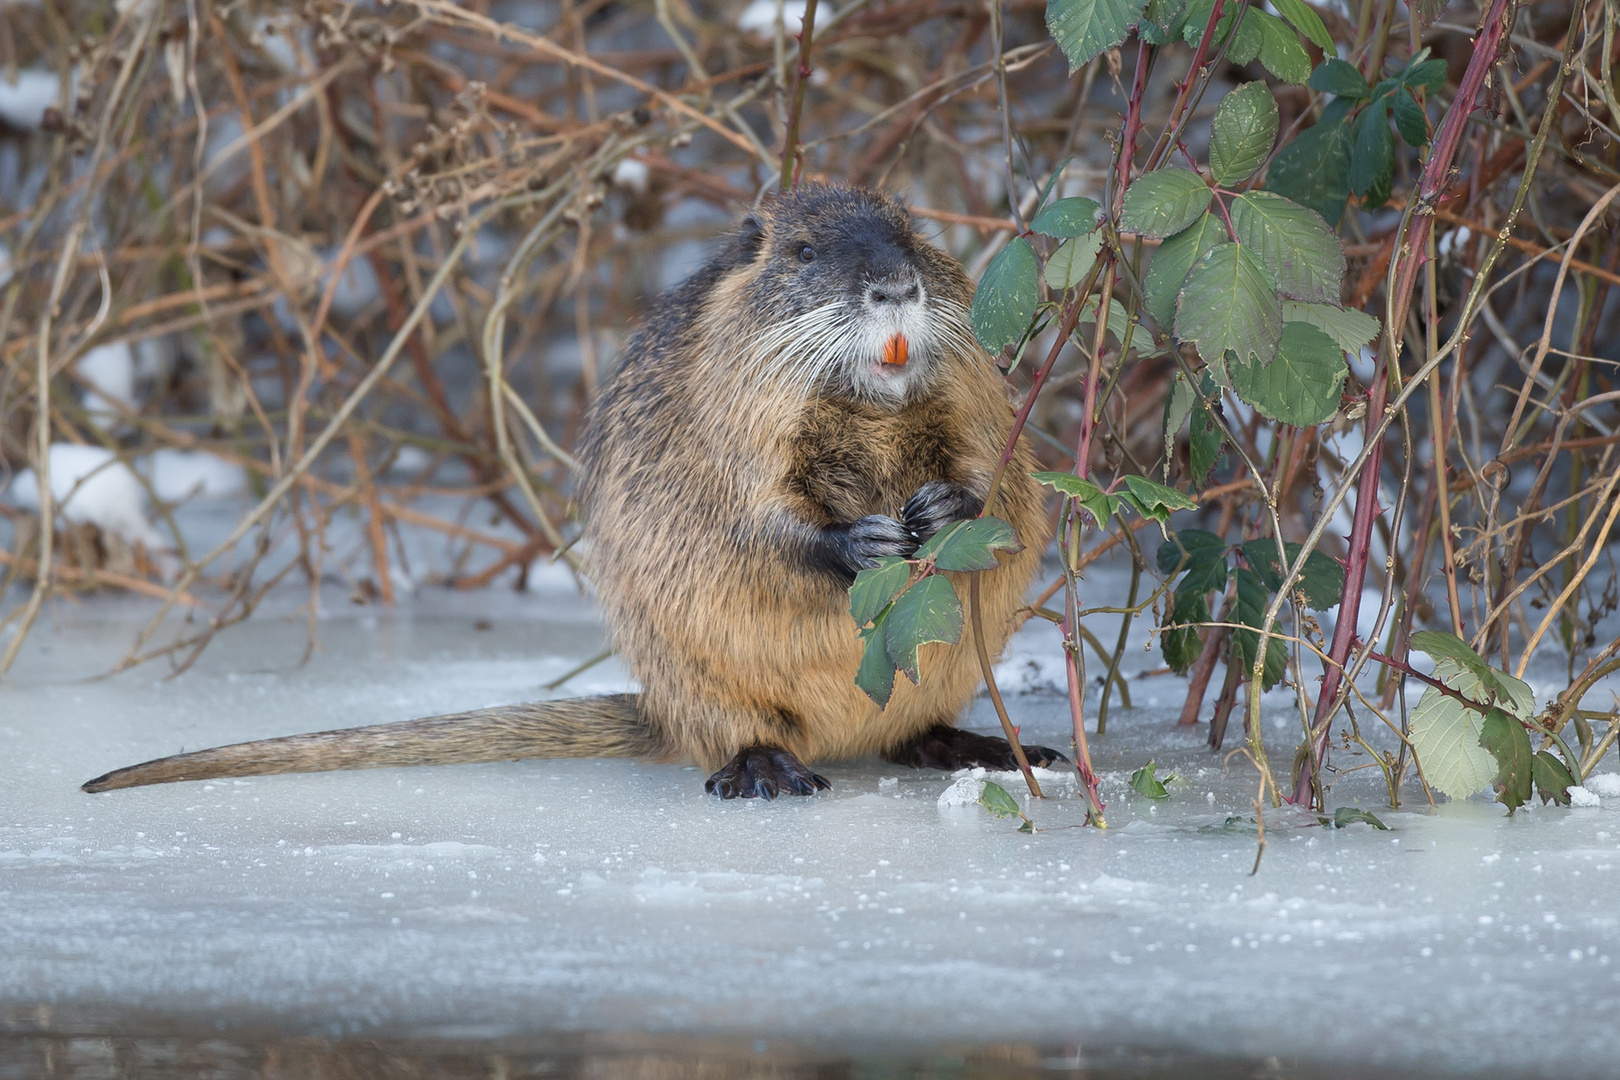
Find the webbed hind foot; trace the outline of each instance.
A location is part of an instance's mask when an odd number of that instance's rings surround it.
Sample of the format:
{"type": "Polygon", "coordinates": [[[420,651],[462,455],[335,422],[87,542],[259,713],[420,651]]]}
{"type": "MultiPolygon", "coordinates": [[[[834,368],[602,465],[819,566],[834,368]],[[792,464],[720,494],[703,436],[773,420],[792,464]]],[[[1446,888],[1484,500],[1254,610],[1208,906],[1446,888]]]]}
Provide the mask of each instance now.
{"type": "MultiPolygon", "coordinates": [[[[980,766],[989,769],[1009,771],[1019,768],[1008,740],[998,737],[986,736],[940,723],[910,741],[885,753],[885,760],[910,767],[950,770],[980,766]]],[[[1059,762],[1067,762],[1068,758],[1059,752],[1044,746],[1024,745],[1023,750],[1031,766],[1044,766],[1059,762]]]]}
{"type": "Polygon", "coordinates": [[[724,799],[757,797],[770,800],[781,794],[812,795],[818,790],[828,790],[832,786],[825,778],[811,771],[790,752],[771,746],[752,746],[741,749],[730,762],[712,775],[705,784],[705,790],[724,799]]]}

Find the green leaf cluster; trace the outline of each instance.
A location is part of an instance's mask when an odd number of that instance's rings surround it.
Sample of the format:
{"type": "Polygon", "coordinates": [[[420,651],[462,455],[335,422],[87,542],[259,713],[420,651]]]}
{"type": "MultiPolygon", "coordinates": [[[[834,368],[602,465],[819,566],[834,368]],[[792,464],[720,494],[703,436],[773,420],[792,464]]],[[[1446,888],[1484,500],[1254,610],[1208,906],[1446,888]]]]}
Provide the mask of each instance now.
{"type": "Polygon", "coordinates": [[[1529,729],[1542,730],[1534,722],[1535,704],[1532,691],[1526,683],[1491,666],[1460,638],[1446,632],[1422,631],[1412,634],[1409,646],[1437,660],[1433,676],[1467,701],[1463,701],[1430,685],[1409,717],[1411,744],[1430,786],[1453,798],[1466,798],[1490,787],[1511,813],[1538,793],[1543,801],[1569,805],[1568,789],[1578,783],[1574,765],[1545,750],[1532,751],[1529,729]]]}
{"type": "MultiPolygon", "coordinates": [[[[1242,665],[1245,677],[1257,655],[1264,614],[1285,574],[1272,538],[1250,540],[1240,547],[1247,566],[1229,570],[1228,558],[1231,548],[1218,536],[1200,529],[1185,529],[1173,534],[1157,553],[1158,570],[1168,579],[1175,578],[1170,614],[1160,634],[1161,650],[1167,664],[1178,673],[1185,673],[1203,649],[1194,624],[1212,621],[1210,595],[1226,591],[1228,579],[1235,579],[1235,601],[1226,620],[1242,624],[1231,636],[1232,659],[1242,665]]],[[[1312,550],[1294,587],[1311,609],[1326,610],[1339,604],[1345,581],[1344,567],[1328,556],[1312,550]]],[[[1286,673],[1287,649],[1282,639],[1269,638],[1263,668],[1263,686],[1269,690],[1286,673]]],[[[1284,545],[1290,563],[1298,559],[1302,546],[1292,543],[1284,545]]]]}
{"type": "Polygon", "coordinates": [[[932,642],[957,643],[961,635],[964,614],[954,587],[939,571],[972,572],[996,568],[997,553],[1021,550],[1013,526],[998,518],[988,516],[951,523],[919,548],[912,559],[886,557],[858,574],[849,591],[851,616],[865,645],[854,682],[882,708],[891,700],[896,670],[901,671],[915,684],[921,680],[917,650],[932,642]]]}
{"type": "Polygon", "coordinates": [[[1430,141],[1430,125],[1417,91],[1433,93],[1445,87],[1448,72],[1444,60],[1427,59],[1427,48],[1397,72],[1372,87],[1354,65],[1332,56],[1309,75],[1308,86],[1336,98],[1325,107],[1317,124],[1303,132],[1278,154],[1268,174],[1267,188],[1317,211],[1329,222],[1336,225],[1352,192],[1371,208],[1387,202],[1392,190],[1395,145],[1389,121],[1407,144],[1420,150],[1430,141]]]}
{"type": "Polygon", "coordinates": [[[1220,408],[1217,388],[1207,371],[1201,377],[1201,384],[1197,391],[1181,371],[1174,372],[1171,391],[1166,398],[1164,423],[1165,465],[1167,475],[1174,456],[1175,439],[1185,425],[1189,431],[1189,461],[1192,483],[1195,489],[1202,488],[1208,475],[1217,463],[1224,443],[1224,433],[1216,420],[1214,410],[1220,408]]]}
{"type": "MultiPolygon", "coordinates": [[[[1234,89],[1219,103],[1213,123],[1209,179],[1180,166],[1163,168],[1141,175],[1124,194],[1120,228],[1163,240],[1142,281],[1146,311],[1179,340],[1196,346],[1214,380],[1271,419],[1298,426],[1320,423],[1334,415],[1348,370],[1343,352],[1361,349],[1377,333],[1377,321],[1338,307],[1346,262],[1341,243],[1318,210],[1272,190],[1235,190],[1263,169],[1278,135],[1279,119],[1274,97],[1264,83],[1252,82],[1234,89]]],[[[1191,405],[1167,414],[1167,438],[1172,438],[1191,405]]]]}
{"type": "MultiPolygon", "coordinates": [[[[1284,0],[1275,6],[1281,18],[1257,7],[1228,3],[1216,24],[1211,43],[1212,49],[1226,47],[1226,59],[1242,67],[1258,61],[1268,72],[1286,83],[1303,84],[1311,73],[1309,57],[1299,39],[1301,35],[1329,53],[1335,47],[1320,17],[1300,0],[1284,0]]],[[[1137,32],[1150,44],[1162,46],[1178,39],[1195,46],[1204,35],[1215,0],[1154,0],[1148,4],[1137,32]]]]}
{"type": "Polygon", "coordinates": [[[1177,779],[1176,774],[1169,774],[1162,778],[1156,777],[1156,761],[1150,760],[1147,764],[1135,771],[1129,779],[1130,787],[1145,797],[1155,800],[1163,800],[1170,796],[1165,785],[1177,779]]]}

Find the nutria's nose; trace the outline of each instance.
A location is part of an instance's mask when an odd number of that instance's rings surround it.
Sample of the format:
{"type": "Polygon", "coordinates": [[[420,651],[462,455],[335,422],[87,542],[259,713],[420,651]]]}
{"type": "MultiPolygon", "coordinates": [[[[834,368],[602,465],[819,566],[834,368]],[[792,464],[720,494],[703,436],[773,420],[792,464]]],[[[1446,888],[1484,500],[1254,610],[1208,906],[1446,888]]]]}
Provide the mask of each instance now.
{"type": "Polygon", "coordinates": [[[920,283],[914,278],[888,278],[869,286],[867,296],[869,302],[876,305],[888,304],[917,303],[921,297],[920,283]]]}

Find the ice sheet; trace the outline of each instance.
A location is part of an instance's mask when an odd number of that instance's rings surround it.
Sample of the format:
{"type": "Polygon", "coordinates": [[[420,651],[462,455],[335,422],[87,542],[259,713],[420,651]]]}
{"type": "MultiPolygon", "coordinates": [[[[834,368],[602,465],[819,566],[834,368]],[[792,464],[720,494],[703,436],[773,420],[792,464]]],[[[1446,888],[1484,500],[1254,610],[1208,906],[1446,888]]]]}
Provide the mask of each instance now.
{"type": "MultiPolygon", "coordinates": [[[[1209,754],[1202,731],[1176,732],[1181,683],[1165,676],[1133,679],[1137,709],[1112,711],[1109,735],[1094,742],[1112,829],[1083,829],[1072,785],[1036,805],[1002,776],[1041,831],[1028,836],[975,805],[939,806],[955,778],[867,761],[824,765],[834,791],[812,798],[722,803],[704,794],[697,769],[621,761],[526,762],[195,783],[87,796],[76,785],[110,768],[189,747],[435,713],[539,696],[541,685],[601,648],[602,634],[586,601],[559,586],[524,595],[424,590],[392,614],[331,601],[314,658],[302,667],[303,623],[275,610],[224,633],[193,670],[169,682],[156,665],[99,681],[150,608],[108,598],[50,608],[0,701],[0,1007],[36,1005],[273,1026],[331,1036],[634,1031],[789,1038],[824,1044],[1031,1039],[1094,1047],[1143,1045],[1461,1071],[1600,1076],[1620,1057],[1620,783],[1596,781],[1597,808],[1504,810],[1483,800],[1385,809],[1373,768],[1340,778],[1333,801],[1374,809],[1391,828],[1324,829],[1312,815],[1267,811],[1265,856],[1255,876],[1254,771],[1209,754]],[[1129,774],[1151,757],[1185,778],[1161,804],[1130,792],[1129,774]]],[[[1036,693],[1008,699],[1028,740],[1066,746],[1063,698],[1036,693]]],[[[1287,695],[1271,695],[1266,732],[1284,768],[1297,731],[1287,695]]],[[[625,673],[609,661],[558,693],[621,689],[625,673]]],[[[1026,629],[1019,655],[1056,652],[1056,633],[1043,624],[1026,629]]],[[[1136,643],[1124,667],[1132,674],[1158,663],[1136,643]]],[[[969,723],[989,732],[995,718],[981,702],[969,723]]]]}

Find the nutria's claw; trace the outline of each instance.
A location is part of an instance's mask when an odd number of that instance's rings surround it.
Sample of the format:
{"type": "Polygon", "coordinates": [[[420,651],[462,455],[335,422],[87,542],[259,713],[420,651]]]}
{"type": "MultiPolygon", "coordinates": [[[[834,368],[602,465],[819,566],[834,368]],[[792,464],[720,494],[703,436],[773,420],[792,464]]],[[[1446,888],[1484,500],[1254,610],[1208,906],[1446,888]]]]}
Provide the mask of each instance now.
{"type": "Polygon", "coordinates": [[[870,515],[854,522],[849,529],[850,551],[863,568],[875,564],[875,560],[887,556],[908,557],[913,554],[920,540],[902,521],[880,515],[870,515]]]}
{"type": "Polygon", "coordinates": [[[982,511],[982,501],[962,485],[946,481],[931,481],[918,489],[908,500],[902,512],[902,520],[921,544],[950,522],[975,517],[982,511]]]}
{"type": "MultiPolygon", "coordinates": [[[[1008,741],[1000,737],[986,736],[942,724],[929,729],[911,741],[884,753],[887,761],[912,767],[951,770],[978,766],[1003,771],[1011,771],[1018,768],[1017,760],[1008,741]]],[[[1031,766],[1044,766],[1068,760],[1062,753],[1044,746],[1024,745],[1025,756],[1031,766]]]]}
{"type": "Polygon", "coordinates": [[[818,790],[830,790],[831,784],[825,778],[811,771],[792,754],[778,748],[766,746],[745,747],[726,765],[707,780],[705,790],[724,799],[741,798],[760,798],[770,801],[780,794],[812,795],[818,790]]]}

